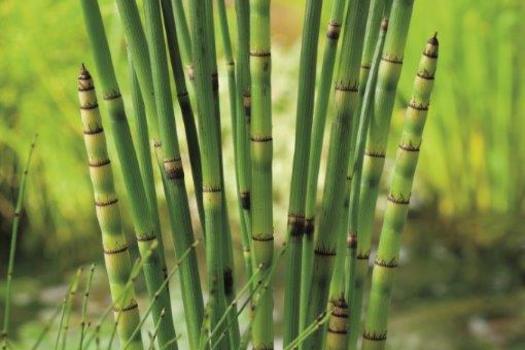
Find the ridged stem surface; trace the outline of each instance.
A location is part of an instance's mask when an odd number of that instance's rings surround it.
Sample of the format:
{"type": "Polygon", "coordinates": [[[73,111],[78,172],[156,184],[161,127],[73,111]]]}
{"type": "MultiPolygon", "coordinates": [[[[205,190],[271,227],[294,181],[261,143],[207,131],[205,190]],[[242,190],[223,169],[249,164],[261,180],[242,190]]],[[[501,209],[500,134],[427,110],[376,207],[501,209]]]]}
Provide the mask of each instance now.
{"type": "Polygon", "coordinates": [[[332,5],[330,20],[328,25],[319,84],[317,91],[313,119],[313,123],[309,148],[310,148],[307,177],[305,215],[305,221],[302,236],[301,263],[299,329],[304,330],[309,305],[308,301],[311,279],[313,256],[314,229],[315,223],[314,219],[315,213],[318,177],[328,104],[331,91],[333,75],[338,44],[344,17],[347,0],[335,0],[332,5]]]}
{"type": "MultiPolygon", "coordinates": [[[[382,58],[380,65],[374,99],[374,106],[369,128],[367,143],[365,150],[359,203],[358,232],[358,249],[357,254],[355,290],[351,304],[352,316],[359,325],[360,321],[364,288],[368,267],[368,260],[371,246],[372,230],[380,180],[383,169],[391,117],[398,83],[401,72],[403,58],[414,0],[394,0],[390,14],[388,32],[385,41],[382,58]]],[[[357,337],[352,337],[350,344],[350,349],[356,349],[357,343],[357,337]]]]}
{"type": "MultiPolygon", "coordinates": [[[[274,252],[272,190],[272,160],[273,156],[272,123],[271,77],[270,0],[250,0],[250,63],[252,108],[250,133],[251,145],[251,215],[251,225],[254,260],[257,266],[262,265],[261,280],[267,275],[272,264],[274,252]]],[[[255,312],[252,330],[252,342],[254,350],[273,349],[273,296],[272,285],[271,282],[260,298],[255,312]]]]}
{"type": "MultiPolygon", "coordinates": [[[[117,333],[123,345],[129,341],[134,330],[140,321],[140,317],[133,287],[129,288],[126,287],[132,269],[127,240],[122,228],[118,199],[115,191],[111,166],[107,150],[106,141],[103,129],[93,82],[91,76],[83,66],[78,81],[78,91],[84,139],[95,200],[96,213],[102,236],[102,243],[110,290],[115,309],[114,316],[120,313],[117,333]]],[[[140,332],[130,340],[130,349],[143,349],[140,332]]]]}
{"type": "MultiPolygon", "coordinates": [[[[359,65],[362,51],[363,39],[369,5],[369,0],[358,0],[350,3],[348,26],[344,33],[343,40],[340,67],[336,80],[335,95],[335,117],[332,124],[329,146],[325,185],[319,222],[316,229],[312,281],[309,300],[310,304],[306,324],[310,323],[326,310],[330,282],[332,277],[337,241],[337,226],[341,216],[344,198],[346,174],[349,159],[351,130],[352,120],[358,105],[359,65]]],[[[304,344],[304,349],[320,349],[324,331],[324,327],[315,332],[304,344]]]]}
{"type": "Polygon", "coordinates": [[[306,4],[302,38],[302,43],[299,68],[298,91],[296,110],[295,141],[289,200],[287,232],[287,248],[284,305],[284,346],[288,345],[297,337],[299,330],[301,272],[301,249],[305,220],[305,208],[307,177],[303,175],[308,171],[310,141],[311,137],[315,92],[315,85],[317,53],[322,6],[323,0],[307,0],[306,4]]]}
{"type": "Polygon", "coordinates": [[[393,171],[383,225],[373,270],[372,281],[368,309],[363,337],[363,350],[385,349],[387,335],[387,325],[394,274],[399,262],[399,257],[401,236],[406,221],[414,176],[417,164],[423,131],[428,111],[437,63],[438,51],[438,42],[435,36],[428,41],[419,64],[412,97],[409,103],[393,171]]]}

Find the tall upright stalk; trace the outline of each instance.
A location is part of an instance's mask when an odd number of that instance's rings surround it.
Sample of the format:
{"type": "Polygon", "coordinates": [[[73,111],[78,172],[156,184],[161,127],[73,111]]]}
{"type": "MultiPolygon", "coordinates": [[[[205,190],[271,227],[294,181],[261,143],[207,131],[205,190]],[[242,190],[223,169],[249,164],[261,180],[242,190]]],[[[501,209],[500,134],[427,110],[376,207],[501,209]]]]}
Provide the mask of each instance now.
{"type": "Polygon", "coordinates": [[[252,260],[251,242],[250,195],[250,176],[251,168],[250,164],[249,135],[249,121],[251,114],[250,79],[249,54],[249,1],[241,0],[235,0],[235,5],[237,24],[236,78],[237,94],[236,107],[235,136],[236,150],[237,154],[236,159],[236,172],[237,178],[238,196],[241,207],[241,213],[240,217],[241,227],[241,239],[243,248],[245,264],[248,278],[251,276],[253,267],[252,260]]]}
{"type": "MultiPolygon", "coordinates": [[[[372,229],[380,179],[383,169],[391,117],[398,83],[401,71],[403,58],[414,0],[394,0],[390,14],[389,28],[386,36],[374,99],[374,106],[369,128],[367,143],[365,150],[359,204],[358,229],[358,242],[354,295],[351,304],[353,323],[359,324],[361,319],[362,303],[365,281],[368,269],[368,260],[371,247],[372,229]]],[[[357,345],[357,338],[353,335],[349,345],[351,349],[355,349],[357,345]]]]}
{"type": "Polygon", "coordinates": [[[175,19],[177,38],[180,43],[181,54],[183,62],[187,67],[190,72],[192,69],[192,47],[188,24],[183,4],[183,0],[171,0],[175,19]]]}
{"type": "MultiPolygon", "coordinates": [[[[255,263],[262,266],[261,278],[265,277],[272,264],[274,250],[273,243],[272,169],[273,147],[272,130],[271,73],[270,5],[270,0],[250,0],[250,61],[251,83],[252,109],[250,133],[251,147],[252,212],[251,224],[255,263]]],[[[252,331],[252,342],[254,350],[269,349],[273,348],[273,296],[271,284],[261,297],[255,313],[252,331]]]]}
{"type": "MultiPolygon", "coordinates": [[[[135,149],[132,142],[131,134],[118,84],[116,78],[98,4],[96,1],[86,0],[81,0],[87,32],[102,88],[102,93],[108,109],[112,137],[121,168],[125,187],[129,200],[131,215],[140,253],[145,261],[143,267],[148,293],[151,299],[164,278],[162,256],[156,248],[150,253],[152,246],[159,246],[159,241],[144,187],[135,149]]],[[[171,313],[168,313],[162,320],[161,330],[159,336],[159,344],[163,344],[173,338],[175,334],[171,313]]],[[[163,308],[171,311],[169,293],[167,289],[162,295],[153,301],[157,304],[153,316],[155,322],[160,319],[160,313],[163,308]]],[[[137,73],[140,71],[136,65],[137,73]]],[[[149,106],[156,112],[154,107],[149,106]]],[[[138,62],[135,58],[134,63],[138,62]]]]}
{"type": "Polygon", "coordinates": [[[16,247],[17,245],[20,222],[20,218],[22,214],[23,206],[28,174],[35,145],[37,136],[35,135],[26,160],[20,180],[12,225],[10,246],[9,251],[9,255],[7,267],[6,287],[5,296],[5,306],[2,331],[1,335],[3,343],[3,348],[7,348],[8,340],[8,334],[10,326],[11,306],[11,296],[12,280],[15,262],[16,247]]]}
{"type": "Polygon", "coordinates": [[[307,0],[306,5],[302,38],[302,44],[299,70],[298,93],[296,112],[295,142],[289,201],[287,233],[287,266],[284,302],[284,347],[297,337],[299,330],[299,316],[301,273],[301,248],[305,219],[305,207],[307,176],[302,175],[307,172],[308,166],[315,93],[315,81],[317,57],[317,52],[322,6],[323,0],[307,0]]]}
{"type": "MultiPolygon", "coordinates": [[[[194,79],[198,116],[198,132],[201,149],[203,181],[203,199],[205,214],[206,250],[206,258],[208,269],[208,304],[210,329],[214,329],[222,314],[221,310],[225,304],[224,293],[224,283],[222,267],[221,245],[224,240],[223,207],[224,197],[218,136],[215,110],[210,67],[207,61],[210,48],[208,44],[207,24],[202,20],[206,15],[206,0],[196,0],[189,3],[191,28],[193,34],[192,46],[194,69],[194,79]]],[[[211,339],[213,344],[215,339],[211,339]]]]}
{"type": "Polygon", "coordinates": [[[131,338],[132,332],[139,323],[140,319],[138,308],[135,298],[134,287],[129,288],[125,287],[132,271],[131,261],[125,234],[122,229],[118,199],[115,191],[111,166],[107,150],[105,136],[99,111],[93,81],[88,71],[82,66],[78,82],[78,92],[85,145],[88,158],[89,169],[94,192],[97,216],[101,231],[105,262],[112,300],[115,305],[114,317],[121,313],[117,330],[120,341],[124,344],[131,340],[133,349],[143,349],[140,333],[131,338]]]}
{"type": "Polygon", "coordinates": [[[315,212],[317,189],[317,185],[323,140],[326,122],[326,117],[329,98],[331,91],[333,74],[337,50],[342,24],[344,17],[347,0],[335,0],[332,5],[331,13],[326,35],[327,37],[325,45],[319,85],[317,92],[310,145],[310,150],[308,166],[306,191],[305,220],[303,232],[303,237],[301,265],[301,273],[299,329],[304,330],[307,315],[309,302],[308,301],[311,279],[313,256],[314,228],[315,224],[314,220],[315,212]]]}
{"type": "MultiPolygon", "coordinates": [[[[145,1],[145,19],[149,44],[151,68],[159,125],[161,146],[159,150],[162,161],[163,182],[167,200],[168,210],[172,213],[169,216],[175,242],[175,249],[177,256],[181,256],[194,242],[194,237],[184,180],[184,173],[179,148],[169,81],[169,74],[161,14],[160,1],[145,1]]],[[[196,253],[193,249],[187,258],[181,263],[180,272],[181,290],[187,326],[191,348],[196,350],[204,311],[196,253]]],[[[163,339],[163,331],[161,326],[158,333],[159,340],[163,339]]],[[[172,339],[168,338],[164,343],[172,339]]]]}
{"type": "MultiPolygon", "coordinates": [[[[310,323],[326,309],[330,282],[332,275],[336,250],[338,221],[341,217],[343,202],[345,197],[344,192],[350,149],[350,142],[352,119],[359,103],[358,99],[359,65],[361,57],[366,21],[370,0],[359,0],[350,2],[348,26],[344,33],[340,66],[336,81],[335,99],[336,103],[336,114],[332,125],[322,209],[316,234],[309,310],[306,324],[310,323]]],[[[319,349],[324,332],[321,328],[315,332],[304,344],[306,349],[319,349]]]]}
{"type": "MultiPolygon", "coordinates": [[[[347,239],[346,270],[346,300],[351,304],[355,290],[360,287],[355,285],[356,277],[358,237],[358,219],[360,192],[364,154],[369,125],[373,108],[374,95],[381,58],[388,26],[388,20],[384,17],[381,27],[374,54],[373,55],[367,81],[361,107],[353,164],[349,164],[349,202],[346,214],[347,239]]],[[[349,340],[349,344],[353,344],[359,333],[360,312],[350,309],[349,340]],[[354,318],[354,314],[359,315],[354,318]]]]}
{"type": "Polygon", "coordinates": [[[374,264],[371,289],[365,328],[363,335],[363,349],[368,350],[385,348],[390,300],[393,284],[394,272],[398,265],[401,235],[406,221],[414,176],[417,164],[423,131],[427,115],[437,66],[438,48],[439,44],[435,35],[427,43],[418,67],[412,98],[408,106],[391,182],[387,205],[376,258],[374,264]]]}
{"type": "Polygon", "coordinates": [[[171,0],[161,0],[163,17],[171,66],[174,78],[177,95],[177,100],[181,111],[188,147],[190,163],[195,191],[195,195],[201,223],[204,223],[204,212],[202,200],[202,177],[200,151],[193,110],[186,84],[178,39],[176,32],[175,22],[171,0]]]}

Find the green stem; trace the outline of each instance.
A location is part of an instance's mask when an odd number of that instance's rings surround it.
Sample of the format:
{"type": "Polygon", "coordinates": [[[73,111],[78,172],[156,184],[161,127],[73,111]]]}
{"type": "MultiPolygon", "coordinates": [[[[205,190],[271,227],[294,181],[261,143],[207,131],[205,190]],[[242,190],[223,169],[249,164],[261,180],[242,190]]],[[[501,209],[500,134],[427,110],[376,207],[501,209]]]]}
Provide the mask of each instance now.
{"type": "Polygon", "coordinates": [[[308,301],[312,270],[313,254],[313,236],[315,223],[314,222],[317,188],[319,170],[329,97],[331,89],[334,67],[342,23],[344,17],[347,0],[335,0],[332,6],[331,13],[326,35],[327,37],[324,50],[319,86],[317,92],[315,109],[313,119],[312,133],[309,147],[310,149],[306,190],[305,223],[303,234],[301,265],[301,275],[299,329],[302,330],[306,325],[306,321],[309,303],[308,301]]]}
{"type": "MultiPolygon", "coordinates": [[[[272,264],[274,251],[272,193],[272,154],[273,150],[272,131],[271,76],[270,0],[250,0],[250,59],[252,110],[250,135],[251,141],[251,173],[252,187],[251,191],[252,217],[252,239],[254,251],[254,259],[257,266],[262,265],[261,277],[265,276],[272,264]]],[[[273,348],[273,297],[271,285],[261,297],[258,307],[255,311],[252,332],[252,342],[254,350],[269,349],[273,348]]]]}
{"type": "MultiPolygon", "coordinates": [[[[161,146],[158,150],[163,164],[162,171],[164,188],[166,193],[170,222],[174,238],[176,255],[180,256],[194,241],[193,231],[184,180],[184,173],[179,148],[169,81],[168,66],[162,24],[160,1],[145,1],[145,8],[146,25],[149,42],[151,68],[154,87],[156,106],[158,113],[161,146]]],[[[198,341],[204,310],[196,253],[192,251],[189,257],[181,264],[180,271],[181,290],[191,349],[197,349],[198,341]]],[[[173,333],[169,338],[163,336],[163,327],[160,327],[158,336],[161,347],[173,338],[173,333]]],[[[153,313],[162,311],[154,308],[153,313]]],[[[166,295],[165,291],[159,296],[166,295]]],[[[165,318],[170,318],[167,314],[165,318]]]]}
{"type": "Polygon", "coordinates": [[[95,197],[96,211],[101,231],[105,262],[112,299],[115,304],[115,315],[122,313],[118,329],[119,338],[124,343],[131,340],[134,349],[142,349],[142,342],[139,334],[131,338],[131,333],[138,323],[140,318],[133,288],[126,288],[127,282],[131,275],[131,262],[126,238],[121,226],[120,211],[113,181],[113,176],[100,115],[92,79],[88,71],[83,66],[78,81],[79,97],[84,136],[91,178],[95,197]]]}
{"type": "Polygon", "coordinates": [[[83,297],[81,316],[81,332],[80,337],[79,350],[82,350],[86,327],[88,326],[87,321],[87,308],[89,296],[92,284],[95,268],[95,264],[91,264],[90,271],[86,284],[83,297]]]}
{"type": "Polygon", "coordinates": [[[224,240],[223,205],[224,199],[223,184],[219,146],[213,91],[211,77],[211,68],[207,61],[210,49],[206,23],[203,19],[206,15],[206,0],[196,0],[190,2],[190,19],[193,36],[192,45],[194,68],[194,79],[197,107],[199,135],[201,148],[203,183],[203,200],[205,213],[206,251],[206,258],[208,269],[208,302],[210,329],[215,327],[222,314],[222,309],[225,304],[224,291],[224,283],[222,267],[221,244],[224,240]]]}
{"type": "MultiPolygon", "coordinates": [[[[382,52],[388,26],[388,20],[385,18],[382,23],[374,54],[371,61],[370,74],[367,73],[368,80],[364,83],[366,87],[364,93],[361,107],[355,152],[355,164],[350,164],[348,169],[350,190],[349,205],[347,209],[347,245],[348,253],[346,257],[346,298],[351,305],[355,292],[360,286],[355,286],[356,278],[358,235],[358,220],[360,192],[365,145],[373,107],[374,95],[382,52]]],[[[359,311],[350,310],[351,314],[349,329],[350,331],[349,344],[354,344],[359,333],[360,315],[359,311]]]]}
{"type": "Polygon", "coordinates": [[[176,32],[175,20],[173,14],[173,8],[170,0],[161,0],[164,22],[172,70],[174,77],[178,103],[181,111],[188,146],[190,163],[195,191],[195,195],[201,223],[204,223],[204,212],[202,200],[202,177],[200,151],[193,110],[186,84],[176,32]]]}
{"type": "Polygon", "coordinates": [[[5,301],[5,306],[3,324],[1,336],[3,340],[3,347],[7,349],[8,335],[10,324],[11,296],[12,280],[15,262],[16,246],[17,246],[20,220],[22,214],[24,198],[27,182],[27,177],[36,141],[37,135],[35,135],[30,147],[30,148],[20,180],[20,181],[12,226],[11,235],[11,239],[9,253],[6,282],[5,301]]]}
{"type": "Polygon", "coordinates": [[[294,152],[289,201],[287,233],[287,244],[289,245],[287,255],[287,266],[284,302],[284,346],[290,343],[298,334],[299,328],[301,273],[301,249],[305,220],[305,207],[307,176],[302,175],[308,171],[310,141],[311,137],[315,92],[315,81],[317,57],[317,52],[322,6],[323,0],[307,0],[306,5],[302,38],[302,44],[299,69],[298,96],[296,110],[296,126],[294,152]]]}
{"type": "Polygon", "coordinates": [[[406,221],[414,176],[417,164],[423,131],[428,111],[436,70],[439,44],[435,35],[428,41],[419,64],[412,97],[407,110],[401,138],[397,154],[391,182],[387,205],[376,258],[374,264],[371,289],[366,322],[363,334],[363,350],[385,349],[389,308],[393,284],[394,271],[398,267],[401,235],[406,221]]]}
{"type": "MultiPolygon", "coordinates": [[[[110,129],[121,168],[125,187],[129,200],[131,215],[140,253],[145,261],[143,269],[149,296],[153,297],[154,292],[164,279],[163,267],[164,263],[162,255],[157,248],[149,256],[145,257],[152,245],[161,246],[161,241],[157,237],[154,221],[147,198],[127,118],[115,74],[99,8],[96,1],[86,0],[81,0],[88,36],[91,44],[96,66],[99,74],[102,91],[109,115],[110,129]]],[[[121,0],[117,0],[122,20],[127,36],[143,34],[138,11],[134,2],[125,2],[121,0]]],[[[129,40],[128,44],[133,57],[133,64],[140,82],[144,82],[143,76],[147,76],[149,63],[147,59],[147,46],[143,47],[144,51],[141,51],[140,40],[129,40]],[[140,55],[136,54],[137,49],[140,55]]],[[[149,123],[149,127],[153,130],[152,134],[155,139],[156,108],[149,100],[153,100],[153,91],[146,87],[142,92],[146,108],[147,114],[155,123],[149,123]]],[[[174,338],[174,331],[171,312],[163,320],[163,329],[159,338],[159,342],[174,338]]],[[[171,310],[169,295],[167,291],[164,296],[155,301],[158,305],[154,314],[154,321],[159,320],[161,309],[171,310]]]]}
{"type": "MultiPolygon", "coordinates": [[[[403,58],[414,0],[394,0],[390,14],[389,29],[385,39],[382,59],[379,68],[378,79],[374,99],[374,106],[370,123],[366,148],[365,148],[359,204],[358,229],[358,244],[354,295],[351,303],[352,317],[359,325],[361,316],[364,287],[368,270],[368,260],[371,248],[372,230],[380,180],[383,169],[391,117],[398,83],[401,71],[403,58]]],[[[350,349],[356,349],[358,339],[353,335],[350,345],[350,349]]],[[[357,328],[356,332],[360,333],[357,328]]]]}
{"type": "Polygon", "coordinates": [[[61,310],[61,315],[54,349],[58,350],[60,345],[61,343],[64,350],[66,341],[69,320],[72,300],[77,291],[78,285],[81,275],[83,271],[83,268],[78,268],[75,276],[72,280],[68,288],[67,294],[64,298],[61,310]]]}
{"type": "MultiPolygon", "coordinates": [[[[349,17],[347,17],[347,28],[344,33],[340,66],[336,81],[335,95],[336,113],[332,126],[328,157],[325,186],[322,203],[322,208],[317,229],[313,263],[312,284],[309,301],[310,303],[307,321],[309,323],[326,310],[329,288],[333,270],[336,252],[338,223],[341,218],[342,209],[345,196],[344,190],[346,186],[346,171],[348,166],[352,132],[351,125],[359,103],[358,97],[359,67],[362,50],[364,33],[370,0],[351,1],[349,8],[349,17]]],[[[315,332],[311,338],[306,341],[304,345],[306,349],[320,349],[323,336],[323,328],[315,332]]]]}

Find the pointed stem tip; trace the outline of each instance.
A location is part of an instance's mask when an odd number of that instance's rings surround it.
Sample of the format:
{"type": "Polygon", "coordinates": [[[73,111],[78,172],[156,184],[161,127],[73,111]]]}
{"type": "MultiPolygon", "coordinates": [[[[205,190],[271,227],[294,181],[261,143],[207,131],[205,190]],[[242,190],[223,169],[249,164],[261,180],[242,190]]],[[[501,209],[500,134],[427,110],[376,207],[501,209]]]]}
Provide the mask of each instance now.
{"type": "Polygon", "coordinates": [[[439,42],[437,38],[438,32],[436,31],[433,36],[434,37],[431,37],[428,41],[428,43],[432,45],[437,46],[439,45],[439,42]]]}

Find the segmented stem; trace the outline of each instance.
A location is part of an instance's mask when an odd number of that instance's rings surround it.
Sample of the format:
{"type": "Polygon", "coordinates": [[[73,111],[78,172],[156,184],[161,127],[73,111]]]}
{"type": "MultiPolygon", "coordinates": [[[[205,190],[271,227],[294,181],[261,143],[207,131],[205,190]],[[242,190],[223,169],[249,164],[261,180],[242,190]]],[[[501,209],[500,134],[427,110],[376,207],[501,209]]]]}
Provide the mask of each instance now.
{"type": "Polygon", "coordinates": [[[365,328],[363,335],[363,349],[367,350],[378,349],[384,349],[387,335],[387,324],[394,272],[398,265],[401,235],[406,221],[414,176],[417,164],[423,131],[429,106],[437,64],[438,50],[439,43],[435,35],[427,43],[419,64],[412,97],[408,106],[391,182],[387,205],[376,258],[374,264],[371,289],[365,328]]]}
{"type": "Polygon", "coordinates": [[[106,141],[97,102],[93,80],[83,65],[78,81],[79,99],[85,145],[88,158],[89,169],[94,192],[96,212],[101,231],[105,262],[112,299],[114,303],[115,317],[121,313],[118,329],[119,339],[124,343],[131,341],[134,349],[143,349],[140,334],[131,338],[131,333],[139,322],[140,318],[133,287],[127,288],[127,282],[131,275],[132,267],[126,238],[122,228],[118,199],[115,191],[111,166],[107,150],[106,141]]]}

